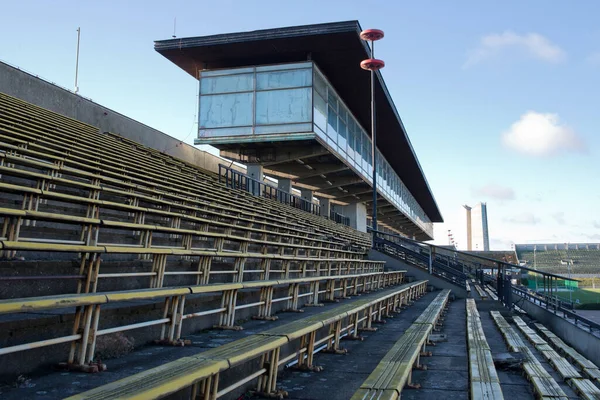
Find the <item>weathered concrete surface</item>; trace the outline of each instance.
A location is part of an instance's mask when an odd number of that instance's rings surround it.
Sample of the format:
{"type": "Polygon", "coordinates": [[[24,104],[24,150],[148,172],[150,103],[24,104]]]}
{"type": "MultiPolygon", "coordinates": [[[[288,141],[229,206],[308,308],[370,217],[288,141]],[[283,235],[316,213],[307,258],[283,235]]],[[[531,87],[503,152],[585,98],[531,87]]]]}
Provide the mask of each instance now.
{"type": "MultiPolygon", "coordinates": [[[[108,371],[96,374],[57,372],[49,369],[38,374],[24,377],[21,382],[0,387],[0,399],[9,400],[38,399],[42,400],[59,399],[97,387],[180,358],[193,355],[267,329],[336,307],[340,304],[327,304],[323,307],[313,308],[305,308],[304,314],[288,313],[279,313],[278,321],[243,321],[244,331],[218,331],[212,330],[203,332],[189,333],[183,338],[192,340],[192,345],[183,347],[146,346],[120,358],[105,361],[108,365],[108,371]]],[[[436,294],[429,293],[398,316],[394,321],[412,321],[436,294]]],[[[377,346],[380,340],[386,339],[391,348],[392,342],[385,334],[377,335],[383,331],[372,334],[373,338],[367,339],[363,342],[348,342],[348,346],[359,345],[368,353],[372,347],[364,346],[377,346]]],[[[238,390],[233,392],[223,399],[235,399],[246,390],[255,385],[255,381],[238,390]]],[[[227,382],[227,374],[224,374],[220,387],[224,387],[232,382],[227,382]]],[[[377,291],[369,294],[362,295],[361,298],[368,298],[379,295],[377,291]]],[[[335,356],[323,355],[335,361],[335,356]]],[[[239,375],[242,369],[238,369],[235,375],[239,375]]],[[[321,379],[320,375],[315,375],[315,379],[321,379]]],[[[388,350],[382,349],[383,355],[388,350]]],[[[287,355],[282,352],[282,356],[287,355]]]]}
{"type": "Polygon", "coordinates": [[[447,341],[438,342],[435,347],[428,348],[432,351],[432,357],[422,358],[423,363],[427,366],[427,371],[413,370],[413,382],[421,384],[421,389],[417,390],[405,389],[402,393],[401,399],[445,400],[450,399],[469,399],[469,391],[468,358],[466,346],[466,318],[465,301],[461,299],[451,302],[440,334],[446,335],[447,341]]]}
{"type": "Polygon", "coordinates": [[[311,399],[344,400],[351,398],[354,393],[375,368],[381,359],[437,294],[429,293],[392,319],[388,319],[386,324],[376,325],[378,332],[364,332],[360,334],[365,337],[365,341],[343,341],[342,346],[350,351],[345,355],[334,355],[319,353],[315,356],[315,365],[323,366],[324,370],[316,374],[287,370],[281,375],[280,386],[290,393],[288,399],[303,400],[311,399]]]}
{"type": "MultiPolygon", "coordinates": [[[[98,127],[99,132],[111,132],[193,164],[210,171],[217,172],[219,163],[227,163],[229,162],[209,153],[198,149],[177,139],[117,112],[18,69],[4,63],[0,62],[0,92],[4,93],[90,125],[98,127]]],[[[241,168],[235,164],[231,166],[245,173],[245,168],[241,168]]]]}
{"type": "Polygon", "coordinates": [[[455,285],[443,279],[437,277],[420,268],[413,266],[402,261],[375,250],[370,250],[367,258],[371,260],[382,261],[386,261],[386,268],[390,270],[407,270],[406,276],[412,276],[417,280],[428,280],[432,286],[438,289],[450,289],[456,298],[463,299],[467,297],[467,293],[465,289],[457,285],[455,285]]]}
{"type": "Polygon", "coordinates": [[[560,315],[556,315],[552,312],[540,306],[528,301],[513,293],[514,301],[531,317],[543,324],[568,344],[574,348],[595,364],[600,366],[600,338],[589,332],[573,324],[573,322],[564,318],[560,315]]]}
{"type": "MultiPolygon", "coordinates": [[[[523,374],[521,367],[514,369],[504,369],[497,368],[497,372],[499,377],[502,391],[505,399],[518,400],[525,400],[536,398],[531,386],[523,374]]],[[[509,349],[506,345],[501,333],[490,316],[488,311],[485,311],[480,308],[480,305],[489,301],[478,302],[477,304],[484,333],[493,355],[504,354],[509,353],[509,349]]]]}

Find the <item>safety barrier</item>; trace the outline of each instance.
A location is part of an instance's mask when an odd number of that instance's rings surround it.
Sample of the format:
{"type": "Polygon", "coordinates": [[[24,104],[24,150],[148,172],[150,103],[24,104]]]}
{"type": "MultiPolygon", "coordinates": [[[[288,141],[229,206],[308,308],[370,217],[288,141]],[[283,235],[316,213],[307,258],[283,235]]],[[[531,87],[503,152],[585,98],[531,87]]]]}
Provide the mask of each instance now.
{"type": "Polygon", "coordinates": [[[315,371],[320,369],[313,362],[313,352],[323,343],[329,353],[345,353],[340,344],[341,336],[357,337],[361,329],[372,330],[371,323],[388,315],[403,305],[425,293],[427,281],[420,281],[379,292],[377,296],[350,301],[331,310],[292,322],[195,355],[177,360],[95,389],[70,397],[69,400],[118,398],[125,399],[157,399],[190,387],[190,399],[195,399],[199,396],[209,400],[217,399],[251,381],[257,380],[256,392],[261,395],[271,397],[282,397],[285,393],[277,387],[277,377],[279,368],[297,358],[299,369],[315,371]],[[252,372],[226,387],[219,389],[220,373],[251,362],[260,358],[259,364],[252,364],[252,372]],[[316,338],[324,330],[324,337],[316,338]],[[291,351],[286,355],[282,355],[286,351],[291,351]]]}

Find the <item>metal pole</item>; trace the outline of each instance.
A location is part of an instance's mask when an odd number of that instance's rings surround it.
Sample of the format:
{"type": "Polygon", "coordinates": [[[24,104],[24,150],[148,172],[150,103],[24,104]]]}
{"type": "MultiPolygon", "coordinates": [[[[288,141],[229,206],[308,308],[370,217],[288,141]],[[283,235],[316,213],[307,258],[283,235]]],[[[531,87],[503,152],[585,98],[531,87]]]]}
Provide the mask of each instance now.
{"type": "Polygon", "coordinates": [[[79,90],[78,85],[78,66],[79,58],[80,38],[80,27],[78,27],[77,30],[77,39],[76,58],[76,63],[75,78],[75,82],[74,93],[78,93],[79,90]]]}
{"type": "MultiPolygon", "coordinates": [[[[376,146],[376,127],[375,114],[376,110],[375,105],[375,71],[371,69],[371,112],[372,152],[372,169],[373,193],[372,216],[373,247],[375,245],[377,226],[377,179],[376,146]]],[[[371,58],[375,58],[374,53],[374,41],[371,39],[371,58]]]]}

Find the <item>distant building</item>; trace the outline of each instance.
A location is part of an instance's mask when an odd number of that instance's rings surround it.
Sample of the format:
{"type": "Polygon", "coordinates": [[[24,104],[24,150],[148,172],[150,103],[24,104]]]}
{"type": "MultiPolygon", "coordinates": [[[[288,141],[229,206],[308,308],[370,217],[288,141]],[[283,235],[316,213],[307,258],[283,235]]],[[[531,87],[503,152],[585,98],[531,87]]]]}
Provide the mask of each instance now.
{"type": "Polygon", "coordinates": [[[489,251],[489,238],[487,214],[487,208],[486,203],[480,203],[473,207],[466,205],[462,206],[466,209],[467,239],[467,251],[489,251]]]}

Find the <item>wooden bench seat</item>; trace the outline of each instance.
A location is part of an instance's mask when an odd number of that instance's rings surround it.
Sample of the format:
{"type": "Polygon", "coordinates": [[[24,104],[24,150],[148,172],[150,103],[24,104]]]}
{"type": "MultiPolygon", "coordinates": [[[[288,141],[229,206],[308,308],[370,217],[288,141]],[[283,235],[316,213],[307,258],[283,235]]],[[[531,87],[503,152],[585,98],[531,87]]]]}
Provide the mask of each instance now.
{"type": "Polygon", "coordinates": [[[600,389],[591,381],[587,379],[569,379],[569,384],[575,391],[578,394],[585,400],[596,400],[600,399],[600,389]]]}
{"type": "Polygon", "coordinates": [[[353,395],[352,400],[362,399],[383,398],[398,399],[402,390],[407,384],[411,384],[412,369],[418,367],[420,355],[424,348],[431,330],[431,325],[418,325],[412,324],[404,333],[401,337],[388,352],[380,362],[372,373],[363,383],[357,392],[353,395]]]}
{"type": "Polygon", "coordinates": [[[447,304],[450,293],[450,289],[446,289],[441,291],[436,297],[428,306],[419,316],[415,321],[414,324],[427,324],[431,325],[434,330],[439,319],[440,319],[445,308],[447,304]]]}
{"type": "MultiPolygon", "coordinates": [[[[511,338],[511,342],[506,341],[512,351],[522,352],[526,358],[523,364],[523,369],[528,380],[532,383],[534,390],[539,398],[567,399],[567,395],[530,350],[516,332],[497,311],[491,311],[490,313],[505,338],[511,338]]],[[[518,318],[516,321],[522,322],[518,318]]],[[[523,327],[524,321],[521,325],[523,327]]]]}
{"type": "Polygon", "coordinates": [[[494,364],[491,351],[486,339],[481,322],[479,313],[474,299],[467,299],[466,303],[467,321],[467,344],[469,356],[469,370],[471,399],[503,399],[503,394],[501,389],[499,379],[494,364]]]}
{"type": "Polygon", "coordinates": [[[482,300],[486,300],[487,298],[488,297],[486,292],[482,289],[480,285],[476,284],[475,283],[475,288],[478,294],[482,300]]]}
{"type": "MultiPolygon", "coordinates": [[[[96,340],[98,336],[135,329],[159,325],[163,328],[157,340],[179,344],[184,320],[214,314],[219,316],[219,326],[228,329],[234,328],[236,310],[251,307],[259,308],[255,317],[262,319],[277,319],[272,316],[271,304],[280,301],[288,301],[288,310],[297,309],[300,290],[290,290],[301,285],[310,285],[308,293],[317,303],[321,293],[318,282],[328,283],[329,297],[334,299],[336,282],[345,290],[348,283],[356,293],[365,291],[366,283],[359,286],[357,280],[371,277],[376,278],[383,274],[397,277],[379,280],[380,288],[400,283],[399,277],[402,273],[394,271],[387,273],[374,273],[326,277],[313,277],[302,280],[296,279],[217,284],[182,287],[133,290],[127,291],[49,296],[3,300],[0,300],[0,314],[26,313],[64,309],[75,309],[74,331],[86,331],[91,333],[84,336],[80,334],[47,339],[31,344],[21,344],[0,348],[0,355],[23,351],[33,347],[42,347],[62,343],[81,344],[77,353],[70,353],[68,363],[80,365],[93,360],[96,340]],[[148,301],[163,301],[163,309],[162,318],[127,325],[125,321],[116,326],[102,327],[101,306],[109,305],[122,308],[130,306],[131,302],[148,301]],[[220,294],[222,306],[207,310],[189,306],[185,307],[186,299],[202,293],[220,294]],[[260,290],[261,301],[248,304],[237,304],[237,291],[244,290],[260,290]],[[288,292],[293,295],[274,298],[273,287],[288,285],[288,292]],[[77,356],[78,363],[74,363],[77,356]]],[[[399,287],[409,291],[412,287],[412,283],[399,287]]]]}
{"type": "MultiPolygon", "coordinates": [[[[218,392],[219,373],[260,357],[259,371],[251,374],[250,378],[258,378],[258,391],[272,395],[276,394],[277,369],[283,362],[280,355],[280,350],[293,340],[301,338],[307,333],[315,332],[326,325],[322,319],[321,324],[305,323],[301,320],[280,326],[276,334],[274,330],[268,333],[255,334],[197,354],[193,356],[180,359],[68,398],[70,400],[115,398],[126,399],[154,399],[161,398],[191,386],[193,394],[204,395],[206,399],[215,399],[218,392]],[[290,335],[299,329],[303,330],[302,334],[290,335]]],[[[381,296],[390,296],[409,289],[414,285],[424,290],[427,281],[421,281],[383,292],[381,296]]],[[[311,320],[319,320],[319,314],[311,316],[311,320]]],[[[302,354],[302,348],[292,354],[302,354]]],[[[347,316],[342,312],[339,318],[347,316]]]]}

